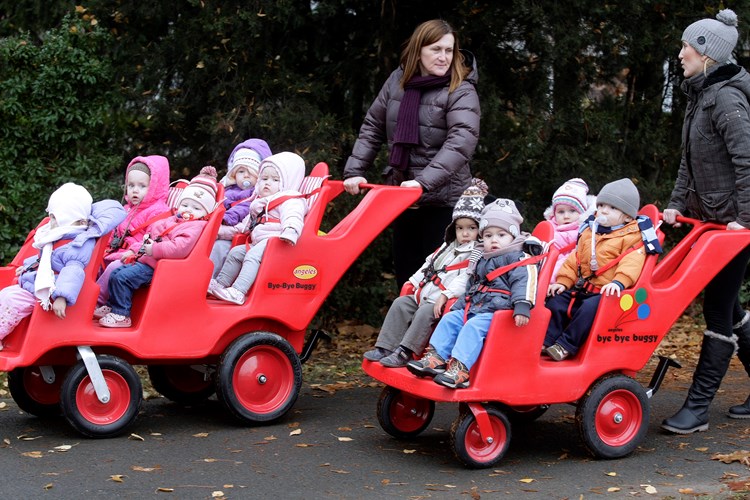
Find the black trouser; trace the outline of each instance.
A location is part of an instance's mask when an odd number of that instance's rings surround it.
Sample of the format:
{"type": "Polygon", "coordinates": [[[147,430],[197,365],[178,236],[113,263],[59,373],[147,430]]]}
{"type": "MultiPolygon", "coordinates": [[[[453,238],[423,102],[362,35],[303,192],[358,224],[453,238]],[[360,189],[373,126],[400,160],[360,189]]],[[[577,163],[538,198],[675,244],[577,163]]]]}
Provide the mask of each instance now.
{"type": "Polygon", "coordinates": [[[396,279],[398,289],[423,265],[426,257],[435,251],[444,241],[446,227],[451,223],[453,207],[421,207],[407,209],[393,222],[393,250],[396,279]]]}
{"type": "Polygon", "coordinates": [[[720,271],[707,285],[704,293],[703,312],[708,331],[729,337],[733,334],[733,325],[742,319],[742,311],[739,299],[739,294],[744,278],[750,255],[750,246],[743,250],[720,271]]]}

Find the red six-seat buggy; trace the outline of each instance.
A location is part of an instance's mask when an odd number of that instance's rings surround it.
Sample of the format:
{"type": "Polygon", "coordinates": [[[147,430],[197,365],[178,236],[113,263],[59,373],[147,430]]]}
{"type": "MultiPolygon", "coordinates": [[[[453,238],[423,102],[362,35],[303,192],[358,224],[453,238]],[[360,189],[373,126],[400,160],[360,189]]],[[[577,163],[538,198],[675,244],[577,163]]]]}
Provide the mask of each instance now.
{"type": "MultiPolygon", "coordinates": [[[[377,416],[382,428],[396,438],[412,438],[427,428],[434,414],[435,402],[459,403],[459,412],[449,432],[455,456],[467,466],[477,468],[494,466],[502,458],[510,445],[512,422],[532,420],[542,415],[551,404],[570,403],[576,406],[576,427],[585,445],[597,458],[615,458],[627,455],[637,447],[647,432],[649,416],[649,398],[655,394],[668,368],[680,364],[662,356],[647,388],[633,378],[644,367],[663,338],[688,305],[721,269],[750,242],[750,231],[729,231],[722,225],[681,218],[681,222],[692,225],[692,229],[666,256],[648,255],[639,281],[620,296],[603,297],[588,339],[577,355],[560,362],[539,355],[551,313],[544,306],[545,295],[558,251],[553,247],[541,265],[537,300],[528,325],[522,329],[514,326],[511,311],[496,311],[479,360],[472,369],[470,388],[454,390],[440,386],[429,379],[419,379],[403,368],[393,369],[365,360],[362,365],[365,372],[386,384],[377,404],[377,416]]],[[[551,241],[552,232],[548,222],[541,222],[532,233],[543,241],[551,241]]],[[[648,205],[640,211],[658,225],[662,217],[654,205],[648,205]]],[[[665,236],[659,227],[656,233],[662,242],[665,236]]]]}

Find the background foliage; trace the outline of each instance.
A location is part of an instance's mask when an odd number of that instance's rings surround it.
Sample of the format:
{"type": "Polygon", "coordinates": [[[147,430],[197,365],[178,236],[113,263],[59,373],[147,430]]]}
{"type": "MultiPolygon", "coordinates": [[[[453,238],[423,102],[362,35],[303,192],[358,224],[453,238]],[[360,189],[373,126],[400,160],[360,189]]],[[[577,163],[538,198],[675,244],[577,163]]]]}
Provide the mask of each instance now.
{"type": "MultiPolygon", "coordinates": [[[[522,201],[529,229],[539,220],[556,186],[573,175],[585,178],[595,193],[605,182],[627,175],[637,182],[644,202],[665,205],[679,160],[679,136],[684,102],[678,86],[682,76],[677,56],[682,29],[697,19],[714,16],[720,8],[734,8],[740,19],[741,45],[748,45],[743,22],[750,18],[750,5],[741,1],[649,0],[638,2],[587,0],[424,1],[324,0],[313,1],[223,0],[92,0],[79,4],[58,0],[0,1],[0,258],[8,261],[30,227],[39,220],[48,194],[62,181],[80,181],[99,196],[120,196],[122,170],[129,159],[139,154],[163,154],[170,158],[173,178],[191,176],[204,164],[223,166],[233,145],[249,137],[266,138],[274,151],[293,150],[305,157],[308,167],[325,160],[338,179],[367,108],[387,76],[397,65],[400,46],[419,22],[440,16],[459,30],[461,46],[477,55],[480,77],[478,88],[482,105],[482,135],[472,168],[489,183],[494,194],[522,201]]],[[[381,237],[350,271],[328,301],[318,320],[359,319],[378,325],[395,285],[390,278],[390,255],[386,237],[381,237]]],[[[334,220],[349,209],[356,199],[339,199],[330,215],[334,220]]],[[[737,54],[740,64],[748,59],[744,50],[737,54]]],[[[382,157],[371,173],[375,182],[382,157]]]]}

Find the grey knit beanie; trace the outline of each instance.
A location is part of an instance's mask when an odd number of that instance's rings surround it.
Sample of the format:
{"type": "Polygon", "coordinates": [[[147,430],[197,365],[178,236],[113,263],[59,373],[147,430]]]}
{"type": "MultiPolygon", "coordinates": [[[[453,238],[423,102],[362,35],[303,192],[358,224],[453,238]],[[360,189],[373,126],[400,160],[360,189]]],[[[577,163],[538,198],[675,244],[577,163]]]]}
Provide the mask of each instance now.
{"type": "Polygon", "coordinates": [[[640,204],[640,198],[638,190],[631,180],[627,178],[623,178],[609,183],[604,186],[597,195],[596,200],[596,204],[607,204],[622,211],[624,213],[632,218],[636,218],[637,216],[640,204]]]}
{"type": "Polygon", "coordinates": [[[688,26],[683,33],[682,40],[687,42],[701,55],[705,55],[719,63],[723,63],[729,60],[738,40],[738,17],[732,9],[723,9],[717,14],[715,19],[706,18],[695,22],[688,26]]]}
{"type": "Polygon", "coordinates": [[[513,201],[508,199],[497,199],[491,203],[486,205],[482,212],[479,226],[480,232],[489,227],[499,227],[506,231],[515,238],[520,235],[520,227],[523,222],[523,218],[513,201]]]}

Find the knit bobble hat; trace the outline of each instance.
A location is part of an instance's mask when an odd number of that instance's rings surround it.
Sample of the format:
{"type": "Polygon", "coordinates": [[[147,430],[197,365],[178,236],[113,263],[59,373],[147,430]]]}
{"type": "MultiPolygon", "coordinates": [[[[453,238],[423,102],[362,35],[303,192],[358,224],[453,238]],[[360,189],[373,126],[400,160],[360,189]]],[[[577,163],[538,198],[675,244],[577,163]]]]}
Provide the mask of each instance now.
{"type": "Polygon", "coordinates": [[[212,166],[206,166],[201,169],[199,174],[192,179],[181,195],[178,204],[185,198],[192,199],[201,205],[207,213],[211,213],[215,208],[217,204],[216,198],[218,191],[217,174],[216,169],[212,166]]]}
{"type": "Polygon", "coordinates": [[[706,18],[695,22],[688,26],[683,33],[682,40],[687,42],[691,46],[701,55],[705,55],[719,63],[723,63],[729,60],[738,40],[738,17],[732,9],[723,9],[717,14],[715,19],[706,18]]]}
{"type": "Polygon", "coordinates": [[[480,232],[489,227],[498,227],[506,231],[514,237],[520,236],[520,227],[523,222],[523,218],[513,201],[508,199],[497,199],[486,206],[482,212],[479,228],[480,232]]]}
{"type": "Polygon", "coordinates": [[[637,217],[640,204],[640,198],[638,190],[632,181],[626,177],[606,184],[601,190],[597,196],[597,204],[607,204],[620,210],[633,219],[637,217]]]}
{"type": "Polygon", "coordinates": [[[479,222],[484,204],[484,199],[487,195],[489,190],[487,185],[483,180],[476,178],[472,178],[470,186],[465,190],[455,205],[452,216],[452,221],[446,229],[445,236],[445,242],[451,244],[456,238],[456,220],[460,218],[467,218],[479,222]]]}
{"type": "Polygon", "coordinates": [[[69,226],[81,220],[86,220],[90,217],[93,200],[91,195],[84,187],[74,183],[66,183],[61,186],[50,196],[46,210],[50,215],[54,215],[56,221],[59,227],[69,226]]]}
{"type": "Polygon", "coordinates": [[[553,195],[552,200],[552,215],[556,210],[558,205],[562,204],[571,206],[580,214],[585,213],[588,209],[589,202],[588,198],[589,188],[585,181],[579,178],[573,178],[568,180],[557,189],[553,195]]]}
{"type": "Polygon", "coordinates": [[[236,152],[232,159],[232,163],[227,173],[228,180],[235,181],[236,170],[241,166],[245,167],[257,177],[258,176],[260,164],[262,160],[259,153],[252,149],[246,148],[242,148],[236,152]]]}

